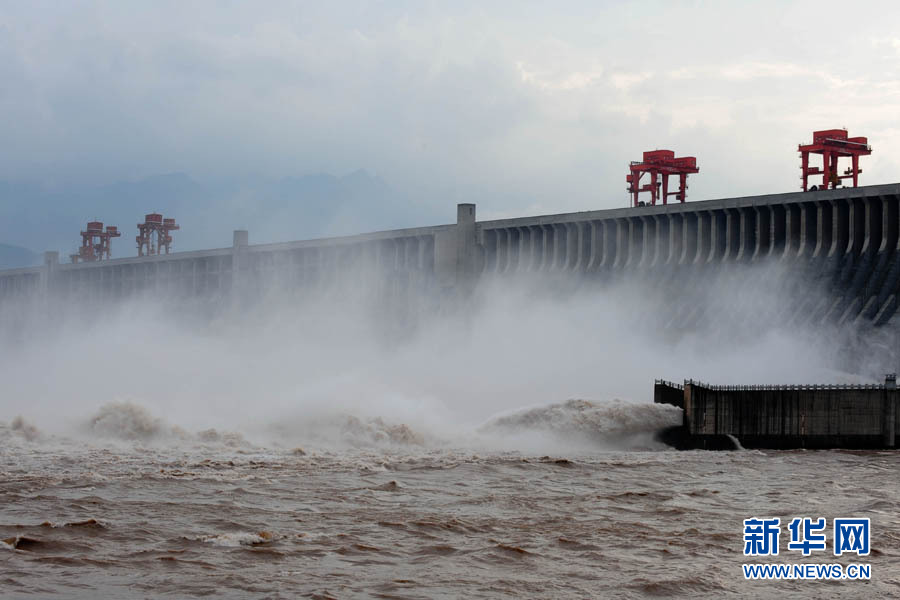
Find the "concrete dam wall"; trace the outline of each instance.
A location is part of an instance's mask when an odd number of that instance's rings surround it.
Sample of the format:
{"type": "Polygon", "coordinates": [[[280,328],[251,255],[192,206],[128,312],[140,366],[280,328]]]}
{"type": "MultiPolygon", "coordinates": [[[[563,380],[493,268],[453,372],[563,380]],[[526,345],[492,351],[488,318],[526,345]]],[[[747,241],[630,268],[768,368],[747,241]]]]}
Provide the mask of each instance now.
{"type": "Polygon", "coordinates": [[[731,436],[747,448],[897,448],[896,432],[900,426],[900,416],[895,376],[890,376],[883,385],[800,385],[716,386],[688,380],[682,385],[661,381],[655,383],[654,402],[677,405],[684,410],[684,423],[674,444],[684,447],[719,448],[731,445],[722,437],[731,436]]]}
{"type": "MultiPolygon", "coordinates": [[[[247,231],[235,231],[233,246],[210,250],[62,265],[56,252],[46,252],[43,266],[0,271],[0,309],[15,304],[33,305],[44,298],[99,304],[137,297],[181,303],[217,304],[264,295],[268,289],[294,295],[327,288],[349,278],[355,287],[373,290],[387,298],[401,299],[416,293],[437,304],[471,290],[481,281],[523,276],[559,281],[607,283],[628,277],[641,279],[666,288],[668,297],[679,299],[669,314],[669,322],[686,328],[706,317],[702,291],[711,278],[741,272],[729,285],[754,289],[768,275],[754,275],[753,265],[776,265],[781,275],[778,287],[793,300],[777,307],[784,319],[813,323],[851,323],[865,327],[885,324],[896,312],[900,292],[900,184],[792,193],[476,222],[474,204],[458,205],[457,223],[342,237],[251,246],[247,231]]],[[[725,319],[742,311],[738,302],[725,319]]]]}

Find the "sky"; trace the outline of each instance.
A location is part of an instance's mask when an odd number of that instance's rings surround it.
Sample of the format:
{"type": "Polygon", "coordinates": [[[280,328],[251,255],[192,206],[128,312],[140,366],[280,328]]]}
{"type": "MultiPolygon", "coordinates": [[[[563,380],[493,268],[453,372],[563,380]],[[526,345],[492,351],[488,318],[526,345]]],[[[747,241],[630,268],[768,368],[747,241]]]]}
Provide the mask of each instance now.
{"type": "MultiPolygon", "coordinates": [[[[666,148],[697,157],[701,173],[690,177],[690,200],[799,190],[798,143],[811,141],[813,130],[840,127],[869,138],[874,154],[863,160],[862,184],[900,182],[900,3],[772,2],[244,2],[154,1],[66,2],[0,1],[0,182],[30,182],[53,190],[57,202],[83,202],[86,194],[65,195],[68,189],[110,185],[168,173],[183,173],[227,196],[228,183],[325,173],[341,177],[363,169],[412,204],[450,220],[456,202],[477,202],[480,219],[627,206],[625,183],[628,162],[647,150],[666,148]]],[[[404,203],[392,203],[396,223],[403,222],[404,203]]]]}

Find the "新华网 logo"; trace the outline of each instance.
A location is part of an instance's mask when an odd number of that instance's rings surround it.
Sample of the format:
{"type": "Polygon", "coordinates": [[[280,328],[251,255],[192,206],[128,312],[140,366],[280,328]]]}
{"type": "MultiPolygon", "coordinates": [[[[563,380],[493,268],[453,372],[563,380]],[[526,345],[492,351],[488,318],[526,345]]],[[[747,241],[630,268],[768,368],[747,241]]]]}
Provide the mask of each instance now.
{"type": "MultiPolygon", "coordinates": [[[[837,563],[823,564],[798,563],[794,564],[742,564],[745,579],[869,579],[871,575],[871,566],[867,564],[852,564],[845,566],[837,563]]],[[[833,556],[839,556],[853,554],[860,557],[869,555],[871,550],[871,531],[869,518],[835,518],[833,522],[832,535],[833,556]]],[[[743,552],[746,557],[780,556],[781,518],[751,518],[744,520],[743,552]]],[[[786,550],[799,552],[805,557],[827,549],[827,518],[799,517],[791,520],[786,526],[789,536],[786,550]]]]}

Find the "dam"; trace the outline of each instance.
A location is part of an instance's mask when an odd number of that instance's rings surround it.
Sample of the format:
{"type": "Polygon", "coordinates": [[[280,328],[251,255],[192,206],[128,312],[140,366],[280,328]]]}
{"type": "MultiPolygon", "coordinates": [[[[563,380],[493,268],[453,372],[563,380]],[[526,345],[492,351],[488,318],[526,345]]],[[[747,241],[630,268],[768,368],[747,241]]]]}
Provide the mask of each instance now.
{"type": "MultiPolygon", "coordinates": [[[[794,299],[777,308],[780,316],[790,322],[849,324],[856,327],[877,327],[888,322],[897,310],[900,287],[900,184],[878,185],[481,221],[477,221],[475,204],[458,204],[456,223],[331,238],[264,244],[249,244],[249,231],[234,231],[232,247],[72,264],[60,263],[58,252],[46,252],[41,266],[0,271],[0,308],[39,303],[42,299],[99,304],[137,297],[214,306],[240,299],[247,302],[273,288],[292,295],[326,288],[351,273],[356,286],[367,286],[395,299],[416,292],[437,305],[469,292],[480,282],[519,275],[556,282],[612,282],[629,276],[667,287],[672,298],[682,298],[667,317],[670,325],[689,327],[708,317],[697,295],[711,274],[724,275],[750,265],[775,265],[781,274],[780,286],[794,299]]],[[[752,276],[740,276],[731,285],[752,288],[757,284],[752,276]]]]}

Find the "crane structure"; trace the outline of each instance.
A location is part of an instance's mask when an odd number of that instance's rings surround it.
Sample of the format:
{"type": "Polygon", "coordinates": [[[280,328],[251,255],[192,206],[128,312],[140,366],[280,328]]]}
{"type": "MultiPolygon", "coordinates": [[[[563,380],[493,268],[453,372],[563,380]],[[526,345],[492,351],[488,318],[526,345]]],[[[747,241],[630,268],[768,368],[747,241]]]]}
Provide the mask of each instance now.
{"type": "Polygon", "coordinates": [[[164,248],[165,254],[169,254],[172,241],[171,231],[180,229],[173,218],[164,218],[158,212],[145,215],[145,223],[138,223],[139,234],[136,238],[138,250],[138,256],[162,254],[164,248]]]}
{"type": "Polygon", "coordinates": [[[862,171],[859,167],[859,157],[870,155],[872,151],[865,137],[848,137],[847,129],[833,129],[813,132],[813,144],[800,144],[798,148],[801,159],[801,175],[803,191],[818,189],[833,189],[841,185],[843,179],[852,179],[852,187],[858,187],[858,176],[862,171]],[[820,154],[823,158],[823,164],[822,168],[810,166],[809,162],[810,154],[820,154]],[[851,166],[841,174],[838,167],[838,158],[851,157],[851,166]],[[822,175],[822,183],[820,188],[816,186],[808,187],[809,176],[822,175]]]}
{"type": "Polygon", "coordinates": [[[632,161],[629,166],[630,172],[626,177],[628,185],[627,191],[631,194],[633,207],[646,205],[639,200],[639,193],[644,192],[650,192],[650,205],[656,205],[659,199],[666,205],[670,196],[674,196],[679,202],[685,202],[687,187],[687,178],[688,174],[700,172],[695,157],[675,157],[675,153],[669,150],[644,151],[642,161],[632,161]],[[670,175],[679,175],[679,185],[677,191],[670,192],[668,179],[670,175]],[[645,173],[649,174],[649,182],[641,186],[640,182],[642,177],[645,173]]]}
{"type": "Polygon", "coordinates": [[[107,226],[105,230],[102,222],[96,221],[87,223],[86,231],[81,231],[82,243],[78,253],[69,255],[73,263],[84,262],[90,262],[109,259],[111,255],[111,238],[122,236],[116,226],[107,226]]]}

